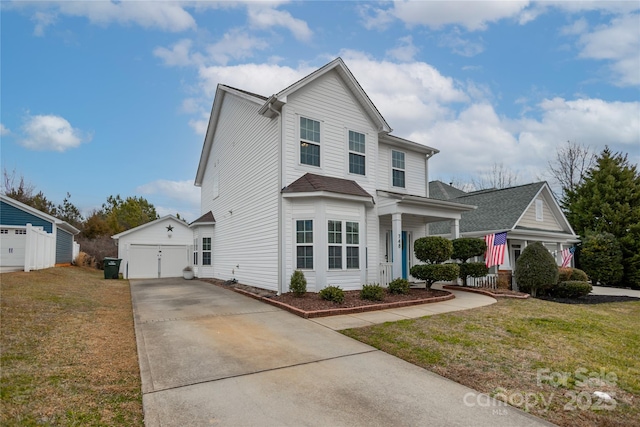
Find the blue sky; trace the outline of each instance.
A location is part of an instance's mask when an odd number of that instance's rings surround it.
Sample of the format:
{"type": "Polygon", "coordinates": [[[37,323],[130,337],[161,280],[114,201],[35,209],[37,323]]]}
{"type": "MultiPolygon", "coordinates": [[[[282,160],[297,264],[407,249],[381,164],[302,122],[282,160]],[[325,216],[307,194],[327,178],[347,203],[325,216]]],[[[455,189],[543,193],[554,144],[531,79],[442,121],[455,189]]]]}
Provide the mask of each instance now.
{"type": "Polygon", "coordinates": [[[192,221],[199,216],[199,190],[193,184],[216,84],[222,83],[269,96],[340,55],[398,136],[438,148],[441,152],[430,161],[432,180],[467,182],[486,173],[499,162],[517,173],[519,184],[549,178],[546,169],[558,146],[569,140],[589,146],[598,153],[605,145],[628,154],[633,164],[640,162],[640,4],[636,2],[530,2],[526,1],[416,2],[309,2],[263,1],[247,2],[53,1],[49,2],[1,1],[1,168],[24,178],[57,204],[70,192],[72,202],[86,214],[102,205],[110,195],[141,196],[153,203],[160,215],[178,213],[192,221]]]}

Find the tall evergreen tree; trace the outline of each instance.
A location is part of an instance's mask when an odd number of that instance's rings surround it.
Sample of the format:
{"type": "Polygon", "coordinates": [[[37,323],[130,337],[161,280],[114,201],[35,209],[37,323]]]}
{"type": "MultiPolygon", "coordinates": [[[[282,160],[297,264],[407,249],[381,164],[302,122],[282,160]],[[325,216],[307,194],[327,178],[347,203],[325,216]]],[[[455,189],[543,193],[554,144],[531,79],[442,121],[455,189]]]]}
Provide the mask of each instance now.
{"type": "Polygon", "coordinates": [[[625,267],[625,274],[622,283],[632,280],[635,275],[632,268],[636,263],[629,259],[634,253],[634,239],[630,239],[628,234],[640,224],[640,176],[636,165],[630,164],[626,154],[613,153],[607,146],[597,158],[593,167],[587,172],[582,183],[572,190],[567,191],[562,204],[567,217],[575,232],[582,236],[586,235],[591,232],[602,233],[611,233],[622,246],[624,256],[622,262],[625,267]]]}

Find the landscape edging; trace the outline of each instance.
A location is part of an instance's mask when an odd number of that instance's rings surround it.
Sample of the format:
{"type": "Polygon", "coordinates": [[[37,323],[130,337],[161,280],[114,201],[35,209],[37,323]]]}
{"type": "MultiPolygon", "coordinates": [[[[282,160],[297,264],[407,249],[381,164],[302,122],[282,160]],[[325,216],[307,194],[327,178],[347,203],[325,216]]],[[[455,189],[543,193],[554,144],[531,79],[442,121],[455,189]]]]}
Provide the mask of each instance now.
{"type": "Polygon", "coordinates": [[[450,300],[456,297],[451,293],[448,295],[419,300],[405,301],[376,304],[358,307],[340,308],[325,310],[305,311],[289,305],[269,298],[263,297],[241,289],[232,288],[232,290],[239,293],[283,309],[306,319],[344,314],[349,314],[358,313],[411,306],[439,302],[450,300]]]}

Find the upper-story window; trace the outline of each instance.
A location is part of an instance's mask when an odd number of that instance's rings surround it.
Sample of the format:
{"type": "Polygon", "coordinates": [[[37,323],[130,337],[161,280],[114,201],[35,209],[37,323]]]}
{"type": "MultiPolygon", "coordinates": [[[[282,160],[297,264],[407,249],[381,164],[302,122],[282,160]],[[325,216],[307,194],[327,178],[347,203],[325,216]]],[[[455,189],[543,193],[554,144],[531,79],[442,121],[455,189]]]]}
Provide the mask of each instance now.
{"type": "Polygon", "coordinates": [[[361,133],[353,131],[349,131],[349,173],[363,175],[365,175],[365,135],[361,133]]]}
{"type": "Polygon", "coordinates": [[[403,152],[392,150],[392,186],[397,187],[405,188],[405,153],[403,152]]]}
{"type": "Polygon", "coordinates": [[[320,122],[310,119],[304,117],[300,117],[300,163],[320,167],[320,122]]]}

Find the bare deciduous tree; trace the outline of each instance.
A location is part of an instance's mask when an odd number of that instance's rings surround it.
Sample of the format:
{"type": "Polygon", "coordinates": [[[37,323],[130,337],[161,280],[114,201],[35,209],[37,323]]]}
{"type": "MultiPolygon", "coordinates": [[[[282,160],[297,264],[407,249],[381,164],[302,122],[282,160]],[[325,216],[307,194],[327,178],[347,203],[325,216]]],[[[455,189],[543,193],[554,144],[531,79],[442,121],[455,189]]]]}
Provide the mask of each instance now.
{"type": "Polygon", "coordinates": [[[492,188],[499,189],[506,188],[518,185],[519,178],[518,173],[509,168],[502,163],[494,163],[490,171],[483,173],[477,178],[472,179],[472,185],[477,190],[488,189],[492,188]]]}
{"type": "Polygon", "coordinates": [[[586,173],[594,164],[596,156],[589,146],[585,146],[576,142],[567,141],[565,145],[557,147],[556,156],[554,160],[548,162],[548,168],[554,179],[561,186],[563,195],[570,190],[574,190],[583,180],[586,173]]]}

